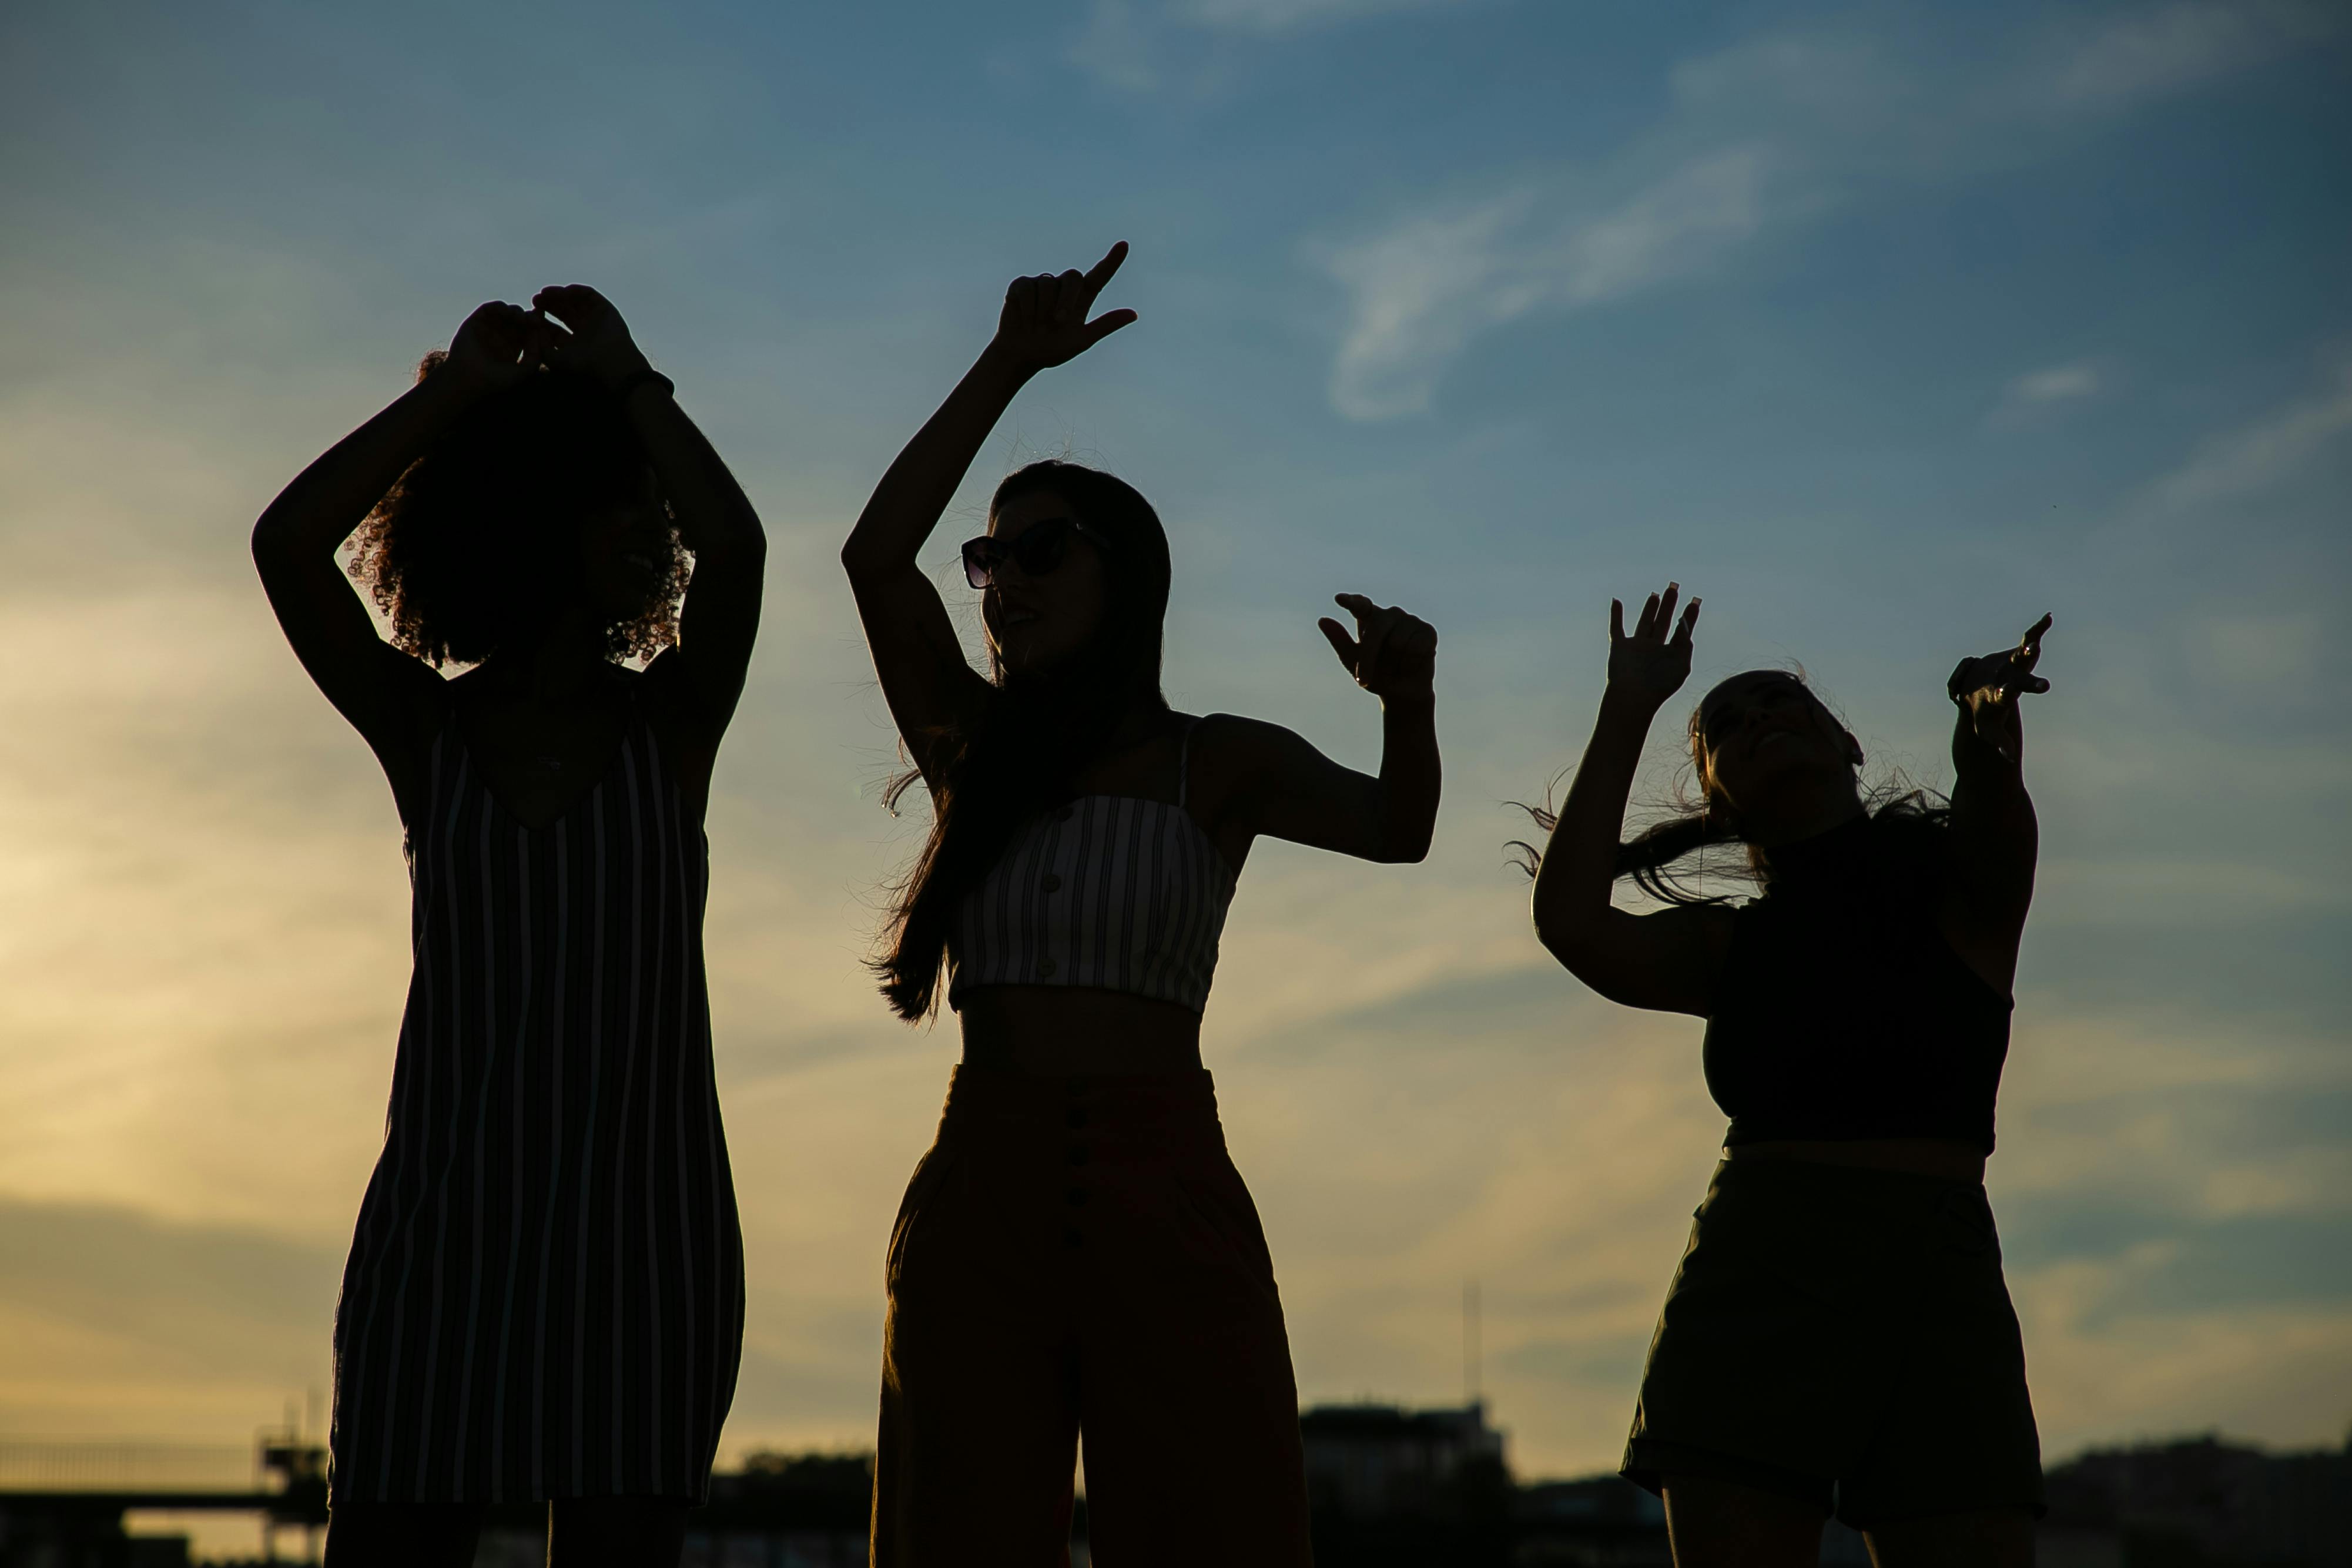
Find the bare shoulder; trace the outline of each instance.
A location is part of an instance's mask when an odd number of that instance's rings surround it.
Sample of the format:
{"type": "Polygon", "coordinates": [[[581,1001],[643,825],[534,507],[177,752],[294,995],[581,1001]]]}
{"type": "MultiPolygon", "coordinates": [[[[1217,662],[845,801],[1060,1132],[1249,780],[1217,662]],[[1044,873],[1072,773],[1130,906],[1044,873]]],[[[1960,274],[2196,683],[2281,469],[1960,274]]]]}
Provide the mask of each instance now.
{"type": "Polygon", "coordinates": [[[1300,734],[1282,725],[1234,714],[1212,713],[1199,716],[1177,715],[1185,727],[1186,774],[1193,813],[1232,840],[1227,852],[1237,863],[1249,839],[1268,829],[1266,816],[1270,802],[1328,793],[1335,766],[1300,734]]]}
{"type": "Polygon", "coordinates": [[[676,646],[662,649],[641,672],[615,663],[611,668],[616,689],[632,693],[635,700],[650,710],[678,710],[690,707],[697,700],[693,683],[676,646]]]}
{"type": "Polygon", "coordinates": [[[697,800],[706,793],[721,736],[711,721],[701,693],[676,647],[659,653],[641,672],[614,665],[615,689],[626,695],[697,800]]]}
{"type": "Polygon", "coordinates": [[[386,681],[404,701],[416,705],[436,720],[446,712],[455,682],[421,659],[386,642],[378,642],[386,681]]]}
{"type": "Polygon", "coordinates": [[[373,677],[380,695],[374,707],[383,732],[371,732],[371,726],[362,725],[363,733],[390,769],[424,756],[451,713],[457,684],[421,659],[383,641],[371,655],[377,668],[373,677]]]}
{"type": "Polygon", "coordinates": [[[1717,996],[1728,960],[1737,926],[1737,908],[1729,903],[1706,903],[1667,906],[1644,917],[1680,955],[1680,988],[1688,999],[1681,1010],[1700,1016],[1713,1016],[1717,996]]]}
{"type": "Polygon", "coordinates": [[[1200,715],[1174,713],[1186,760],[1186,773],[1195,802],[1214,806],[1262,788],[1267,780],[1316,755],[1312,748],[1299,734],[1280,725],[1230,713],[1213,712],[1200,715]]]}
{"type": "Polygon", "coordinates": [[[1736,910],[1726,903],[1675,905],[1643,913],[1614,910],[1574,950],[1552,949],[1565,965],[1600,994],[1622,1005],[1711,1017],[1727,963],[1736,923],[1736,910]]]}
{"type": "Polygon", "coordinates": [[[441,702],[450,709],[465,709],[480,700],[490,684],[486,666],[476,665],[455,675],[446,677],[435,676],[441,685],[441,702]]]}
{"type": "Polygon", "coordinates": [[[711,743],[705,735],[701,700],[685,664],[675,647],[664,650],[639,671],[619,664],[610,667],[611,688],[669,742],[704,746],[711,743]]]}
{"type": "Polygon", "coordinates": [[[457,679],[447,678],[424,661],[386,643],[379,643],[376,654],[380,698],[374,722],[358,726],[386,775],[404,822],[410,822],[424,798],[433,748],[452,718],[457,700],[457,679]]]}
{"type": "Polygon", "coordinates": [[[1656,932],[1680,940],[1702,942],[1718,950],[1727,945],[1737,923],[1738,907],[1728,902],[1710,901],[1686,904],[1672,904],[1642,913],[1636,917],[1649,922],[1656,932]]]}
{"type": "Polygon", "coordinates": [[[1297,732],[1273,722],[1222,712],[1174,715],[1188,735],[1195,767],[1215,767],[1222,771],[1255,771],[1314,751],[1297,732]]]}

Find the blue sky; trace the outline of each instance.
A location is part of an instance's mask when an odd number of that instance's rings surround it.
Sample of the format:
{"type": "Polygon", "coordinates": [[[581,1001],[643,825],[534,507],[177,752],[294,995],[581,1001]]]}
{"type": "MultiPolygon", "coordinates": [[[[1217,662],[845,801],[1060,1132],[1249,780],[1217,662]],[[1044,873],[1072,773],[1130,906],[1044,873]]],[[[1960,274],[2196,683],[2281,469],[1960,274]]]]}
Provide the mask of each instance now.
{"type": "Polygon", "coordinates": [[[1597,1468],[1621,1442],[1642,1346],[1720,1129],[1698,1079],[1695,1027],[1609,1009],[1540,961],[1501,851],[1511,812],[1573,759],[1598,691],[1606,601],[1675,577],[1707,599],[1697,676],[1801,659],[1884,766],[1944,779],[1945,671],[2056,612],[2029,763],[2046,830],[1993,1184],[2050,1447],[2212,1426],[2281,1443],[2336,1439],[2352,1413],[2352,1067],[2347,1067],[2347,500],[2352,471],[2352,33],[2335,6],[2269,0],[1831,8],[1478,0],[1090,0],[996,7],[15,5],[0,24],[0,1430],[232,1434],[322,1379],[336,1269],[379,1131],[404,963],[405,887],[382,782],[277,642],[243,550],[251,516],[299,465],[385,400],[476,301],[578,279],[605,289],[745,479],[773,535],[768,624],[712,815],[717,1044],[751,1253],[752,1329],[730,1443],[856,1441],[870,1430],[883,1235],[940,1093],[953,1040],[892,1026],[858,972],[880,882],[911,842],[874,800],[891,748],[833,553],[872,479],[982,342],[1005,279],[1135,247],[1110,296],[1141,322],[1023,397],[941,534],[940,575],[992,479],[1029,454],[1072,451],[1139,483],[1175,536],[1169,688],[1178,705],[1273,717],[1367,764],[1378,727],[1311,625],[1337,589],[1406,603],[1439,625],[1449,798],[1431,862],[1402,871],[1275,849],[1252,861],[1205,1037],[1234,1147],[1266,1213],[1307,1395],[1453,1396],[1460,1282],[1484,1283],[1489,1390],[1529,1470],[1597,1468]]]}

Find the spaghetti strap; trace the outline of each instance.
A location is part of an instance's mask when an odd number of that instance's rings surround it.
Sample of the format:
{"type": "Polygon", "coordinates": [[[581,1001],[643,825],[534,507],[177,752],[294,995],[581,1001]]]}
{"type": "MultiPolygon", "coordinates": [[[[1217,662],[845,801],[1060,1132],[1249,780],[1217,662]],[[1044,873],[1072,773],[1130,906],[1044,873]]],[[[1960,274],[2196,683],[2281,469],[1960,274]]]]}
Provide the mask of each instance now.
{"type": "Polygon", "coordinates": [[[1181,809],[1186,806],[1189,778],[1189,756],[1193,732],[1202,721],[1201,716],[1196,716],[1186,723],[1180,741],[1180,758],[1175,805],[1181,809]]]}

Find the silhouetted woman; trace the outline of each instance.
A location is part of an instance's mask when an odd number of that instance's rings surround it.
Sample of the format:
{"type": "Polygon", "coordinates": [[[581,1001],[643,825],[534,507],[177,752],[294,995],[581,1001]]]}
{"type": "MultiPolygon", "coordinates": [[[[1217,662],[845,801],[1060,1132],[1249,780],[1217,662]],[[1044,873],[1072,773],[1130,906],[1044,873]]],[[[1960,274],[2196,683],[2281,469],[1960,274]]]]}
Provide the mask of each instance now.
{"type": "Polygon", "coordinates": [[[1696,599],[1675,625],[1675,585],[1648,600],[1630,637],[1613,603],[1607,685],[1597,724],[1539,862],[1533,913],[1543,943],[1582,981],[1612,1002],[1706,1017],[1706,1079],[1731,1126],[1651,1348],[1623,1473],[1664,1497],[1678,1565],[1812,1565],[1828,1511],[1866,1531],[1881,1565],[2029,1563],[2042,1479],[2020,1335],[1982,1184],[2012,1010],[2011,989],[2034,873],[2036,820],[2021,776],[2020,693],[2048,689],[2033,671],[2047,616],[2011,652],[1964,661],[1953,674],[1955,783],[1948,810],[1911,795],[1872,810],[1857,781],[1861,747],[1796,676],[1758,669],[1719,682],[1691,716],[1688,739],[1704,808],[1619,843],[1629,789],[1652,718],[1689,676],[1696,599]],[[1687,894],[1667,870],[1686,855],[1715,844],[1739,844],[1763,894],[1740,907],[1687,894]],[[1612,907],[1612,886],[1628,875],[1668,907],[1641,915],[1612,907]]]}
{"type": "Polygon", "coordinates": [[[477,310],[409,392],[304,470],[256,525],[254,552],[279,622],[308,671],[381,760],[403,820],[413,887],[414,973],[399,1040],[384,1148],[363,1200],[337,1314],[331,1565],[470,1563],[484,1504],[549,1500],[552,1564],[676,1563],[688,1504],[701,1498],[739,1363],[741,1247],[712,1073],[701,942],[707,869],[702,818],[715,752],[740,693],[757,625],[764,542],[751,506],[602,297],[574,285],[477,310]],[[338,565],[338,548],[358,530],[353,567],[391,622],[387,645],[338,565]],[[615,660],[650,657],[641,675],[615,660]]]}
{"type": "Polygon", "coordinates": [[[1024,384],[1136,319],[1126,310],[1087,320],[1094,299],[1126,255],[1122,244],[1092,270],[1016,279],[990,346],[884,477],[843,552],[886,698],[934,806],[931,834],[901,890],[878,969],[891,1007],[909,1021],[931,1016],[944,979],[964,1043],[935,1144],[917,1168],[891,1237],[873,1548],[877,1564],[1047,1564],[1064,1562],[1076,1437],[1083,1428],[1092,1542],[1100,1559],[1123,1564],[1304,1564],[1309,1554],[1295,1386],[1272,1266],[1251,1198],[1226,1156],[1199,1034],[1227,908],[1252,842],[1266,835],[1385,862],[1418,861],[1427,851],[1440,788],[1432,694],[1436,634],[1412,616],[1343,594],[1359,632],[1320,623],[1344,664],[1384,702],[1384,752],[1378,779],[1337,765],[1286,729],[1234,716],[1172,713],[1160,691],[1161,637],[1171,572],[1166,535],[1144,498],[1108,474],[1057,461],[1021,468],[995,490],[986,534],[962,547],[966,578],[980,591],[991,675],[974,671],[918,556],[991,429],[1024,384]]]}

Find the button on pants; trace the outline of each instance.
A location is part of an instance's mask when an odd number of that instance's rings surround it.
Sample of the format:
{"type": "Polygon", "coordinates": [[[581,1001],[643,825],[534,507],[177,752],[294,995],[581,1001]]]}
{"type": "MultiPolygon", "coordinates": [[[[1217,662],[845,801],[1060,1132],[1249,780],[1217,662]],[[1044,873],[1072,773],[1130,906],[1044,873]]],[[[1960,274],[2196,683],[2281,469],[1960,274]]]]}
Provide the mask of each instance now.
{"type": "Polygon", "coordinates": [[[1109,1568],[1297,1566],[1311,1562],[1295,1384],[1270,1258],[1252,1200],[1225,1152],[1209,1073],[1061,1079],[958,1068],[936,1142],[918,1167],[893,1229],[885,1265],[888,1291],[871,1560],[888,1568],[947,1564],[1048,1568],[1064,1563],[1077,1440],[1083,1430],[1092,1550],[1109,1568]]]}

